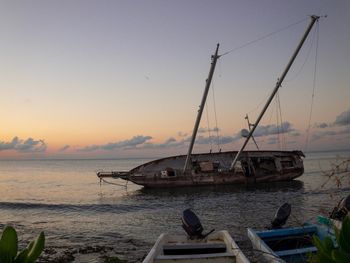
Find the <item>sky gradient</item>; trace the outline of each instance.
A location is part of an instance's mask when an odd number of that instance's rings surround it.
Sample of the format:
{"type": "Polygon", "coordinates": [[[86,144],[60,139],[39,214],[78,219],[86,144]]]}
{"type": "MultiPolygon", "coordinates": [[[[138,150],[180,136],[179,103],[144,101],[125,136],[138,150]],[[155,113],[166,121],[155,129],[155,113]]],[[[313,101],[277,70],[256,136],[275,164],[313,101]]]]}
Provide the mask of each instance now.
{"type": "MultiPolygon", "coordinates": [[[[242,143],[239,132],[248,125],[244,118],[247,113],[251,121],[255,120],[309,23],[308,15],[326,15],[313,30],[286,78],[279,93],[283,121],[284,140],[276,135],[281,129],[277,127],[277,101],[272,103],[255,135],[262,149],[279,149],[284,141],[283,149],[318,150],[350,149],[350,2],[345,0],[282,1],[278,0],[241,1],[184,1],[39,1],[0,1],[0,30],[2,37],[0,44],[0,158],[92,158],[155,157],[186,153],[210,65],[210,58],[219,42],[221,54],[291,25],[295,25],[220,58],[214,75],[212,88],[208,96],[207,108],[204,112],[194,151],[238,150],[242,143]],[[314,92],[313,108],[307,147],[306,142],[313,88],[314,92]],[[316,68],[316,82],[313,86],[315,64],[316,68]]],[[[255,149],[251,143],[248,149],[255,149]]]]}

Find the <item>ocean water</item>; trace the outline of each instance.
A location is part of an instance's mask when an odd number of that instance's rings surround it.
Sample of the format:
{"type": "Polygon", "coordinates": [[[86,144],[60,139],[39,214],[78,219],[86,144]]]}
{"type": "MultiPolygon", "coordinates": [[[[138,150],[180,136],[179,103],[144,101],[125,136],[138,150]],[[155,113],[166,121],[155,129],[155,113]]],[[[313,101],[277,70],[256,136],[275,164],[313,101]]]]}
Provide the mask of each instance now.
{"type": "MultiPolygon", "coordinates": [[[[92,160],[0,160],[0,226],[12,225],[17,229],[22,247],[43,230],[47,236],[46,244],[47,248],[72,250],[76,253],[88,247],[110,247],[122,257],[132,262],[139,262],[147,253],[161,233],[166,232],[182,234],[181,219],[182,211],[188,208],[193,209],[200,218],[205,230],[210,231],[213,227],[217,230],[227,229],[245,250],[248,242],[246,231],[246,227],[263,228],[270,224],[277,208],[285,202],[291,203],[293,212],[287,224],[294,226],[313,219],[320,214],[327,215],[341,198],[350,194],[350,174],[345,175],[340,186],[327,176],[332,167],[350,158],[350,152],[327,152],[309,153],[304,161],[305,173],[295,181],[251,186],[228,186],[154,190],[148,189],[129,183],[125,186],[125,182],[121,180],[108,180],[114,184],[100,183],[96,175],[97,170],[127,170],[152,159],[92,160]]],[[[98,262],[98,255],[86,258],[75,255],[75,262],[98,262]]]]}

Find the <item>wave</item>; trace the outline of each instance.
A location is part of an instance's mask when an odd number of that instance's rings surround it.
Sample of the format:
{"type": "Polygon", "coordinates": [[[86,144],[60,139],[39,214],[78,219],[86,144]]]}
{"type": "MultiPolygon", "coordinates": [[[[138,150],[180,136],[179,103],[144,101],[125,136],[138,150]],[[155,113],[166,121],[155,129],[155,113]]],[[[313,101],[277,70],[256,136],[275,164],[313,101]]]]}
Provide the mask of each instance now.
{"type": "Polygon", "coordinates": [[[153,207],[145,205],[142,206],[134,204],[130,205],[124,204],[56,204],[36,203],[14,202],[0,202],[0,209],[13,210],[43,210],[50,211],[73,212],[86,212],[113,213],[134,212],[147,210],[152,209],[152,210],[160,208],[158,203],[157,207],[153,207]]]}

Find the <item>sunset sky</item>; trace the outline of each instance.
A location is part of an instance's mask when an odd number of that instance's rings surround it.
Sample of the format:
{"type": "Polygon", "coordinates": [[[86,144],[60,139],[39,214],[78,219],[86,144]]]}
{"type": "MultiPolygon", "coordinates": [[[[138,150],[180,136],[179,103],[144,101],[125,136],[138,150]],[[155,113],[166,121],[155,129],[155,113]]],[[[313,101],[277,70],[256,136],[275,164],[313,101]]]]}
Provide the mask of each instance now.
{"type": "MultiPolygon", "coordinates": [[[[282,114],[277,113],[278,102],[274,100],[255,133],[256,140],[262,149],[280,149],[282,140],[286,144],[282,149],[312,151],[321,150],[350,149],[350,1],[346,0],[247,0],[208,1],[204,0],[114,1],[101,0],[23,1],[9,0],[0,2],[0,88],[0,158],[98,158],[159,157],[176,154],[186,154],[189,141],[209,70],[211,56],[215,50],[216,44],[220,43],[219,55],[234,50],[219,59],[194,151],[238,150],[243,142],[240,136],[240,130],[248,127],[244,118],[247,113],[252,123],[255,120],[306,29],[312,14],[324,16],[313,29],[285,80],[279,93],[282,114]],[[278,116],[282,116],[284,138],[276,136],[278,116]],[[313,89],[314,94],[310,130],[307,136],[313,89]]],[[[248,149],[255,149],[251,143],[248,149]]]]}

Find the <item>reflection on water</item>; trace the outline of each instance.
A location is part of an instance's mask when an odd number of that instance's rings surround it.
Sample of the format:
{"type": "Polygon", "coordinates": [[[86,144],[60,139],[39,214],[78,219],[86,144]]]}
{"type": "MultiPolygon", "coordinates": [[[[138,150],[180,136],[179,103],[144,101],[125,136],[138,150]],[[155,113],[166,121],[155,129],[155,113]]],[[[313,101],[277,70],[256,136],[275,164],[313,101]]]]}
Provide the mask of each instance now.
{"type": "Polygon", "coordinates": [[[225,185],[211,186],[191,187],[191,186],[179,188],[150,189],[142,188],[135,192],[135,194],[139,194],[145,196],[151,195],[160,196],[169,196],[200,195],[215,195],[244,193],[255,191],[273,192],[278,191],[287,191],[300,190],[303,186],[303,182],[299,180],[292,180],[294,181],[284,182],[264,183],[252,185],[225,185]]]}
{"type": "Polygon", "coordinates": [[[318,215],[330,211],[340,199],[350,193],[348,179],[340,190],[333,182],[321,187],[327,177],[321,172],[330,168],[332,164],[338,157],[316,154],[305,160],[305,174],[296,181],[253,185],[188,187],[172,189],[146,189],[130,183],[127,189],[107,184],[100,185],[94,172],[99,169],[111,170],[116,169],[128,170],[145,161],[136,159],[124,160],[15,161],[0,161],[0,221],[2,225],[11,224],[17,228],[20,236],[23,240],[30,240],[42,230],[46,233],[48,246],[77,247],[89,245],[106,245],[120,248],[136,258],[141,258],[150,248],[161,232],[184,233],[181,226],[182,211],[188,208],[193,209],[200,218],[205,229],[227,229],[237,241],[247,242],[246,227],[261,229],[269,225],[277,208],[286,201],[292,204],[292,215],[287,224],[297,225],[318,215]]]}

